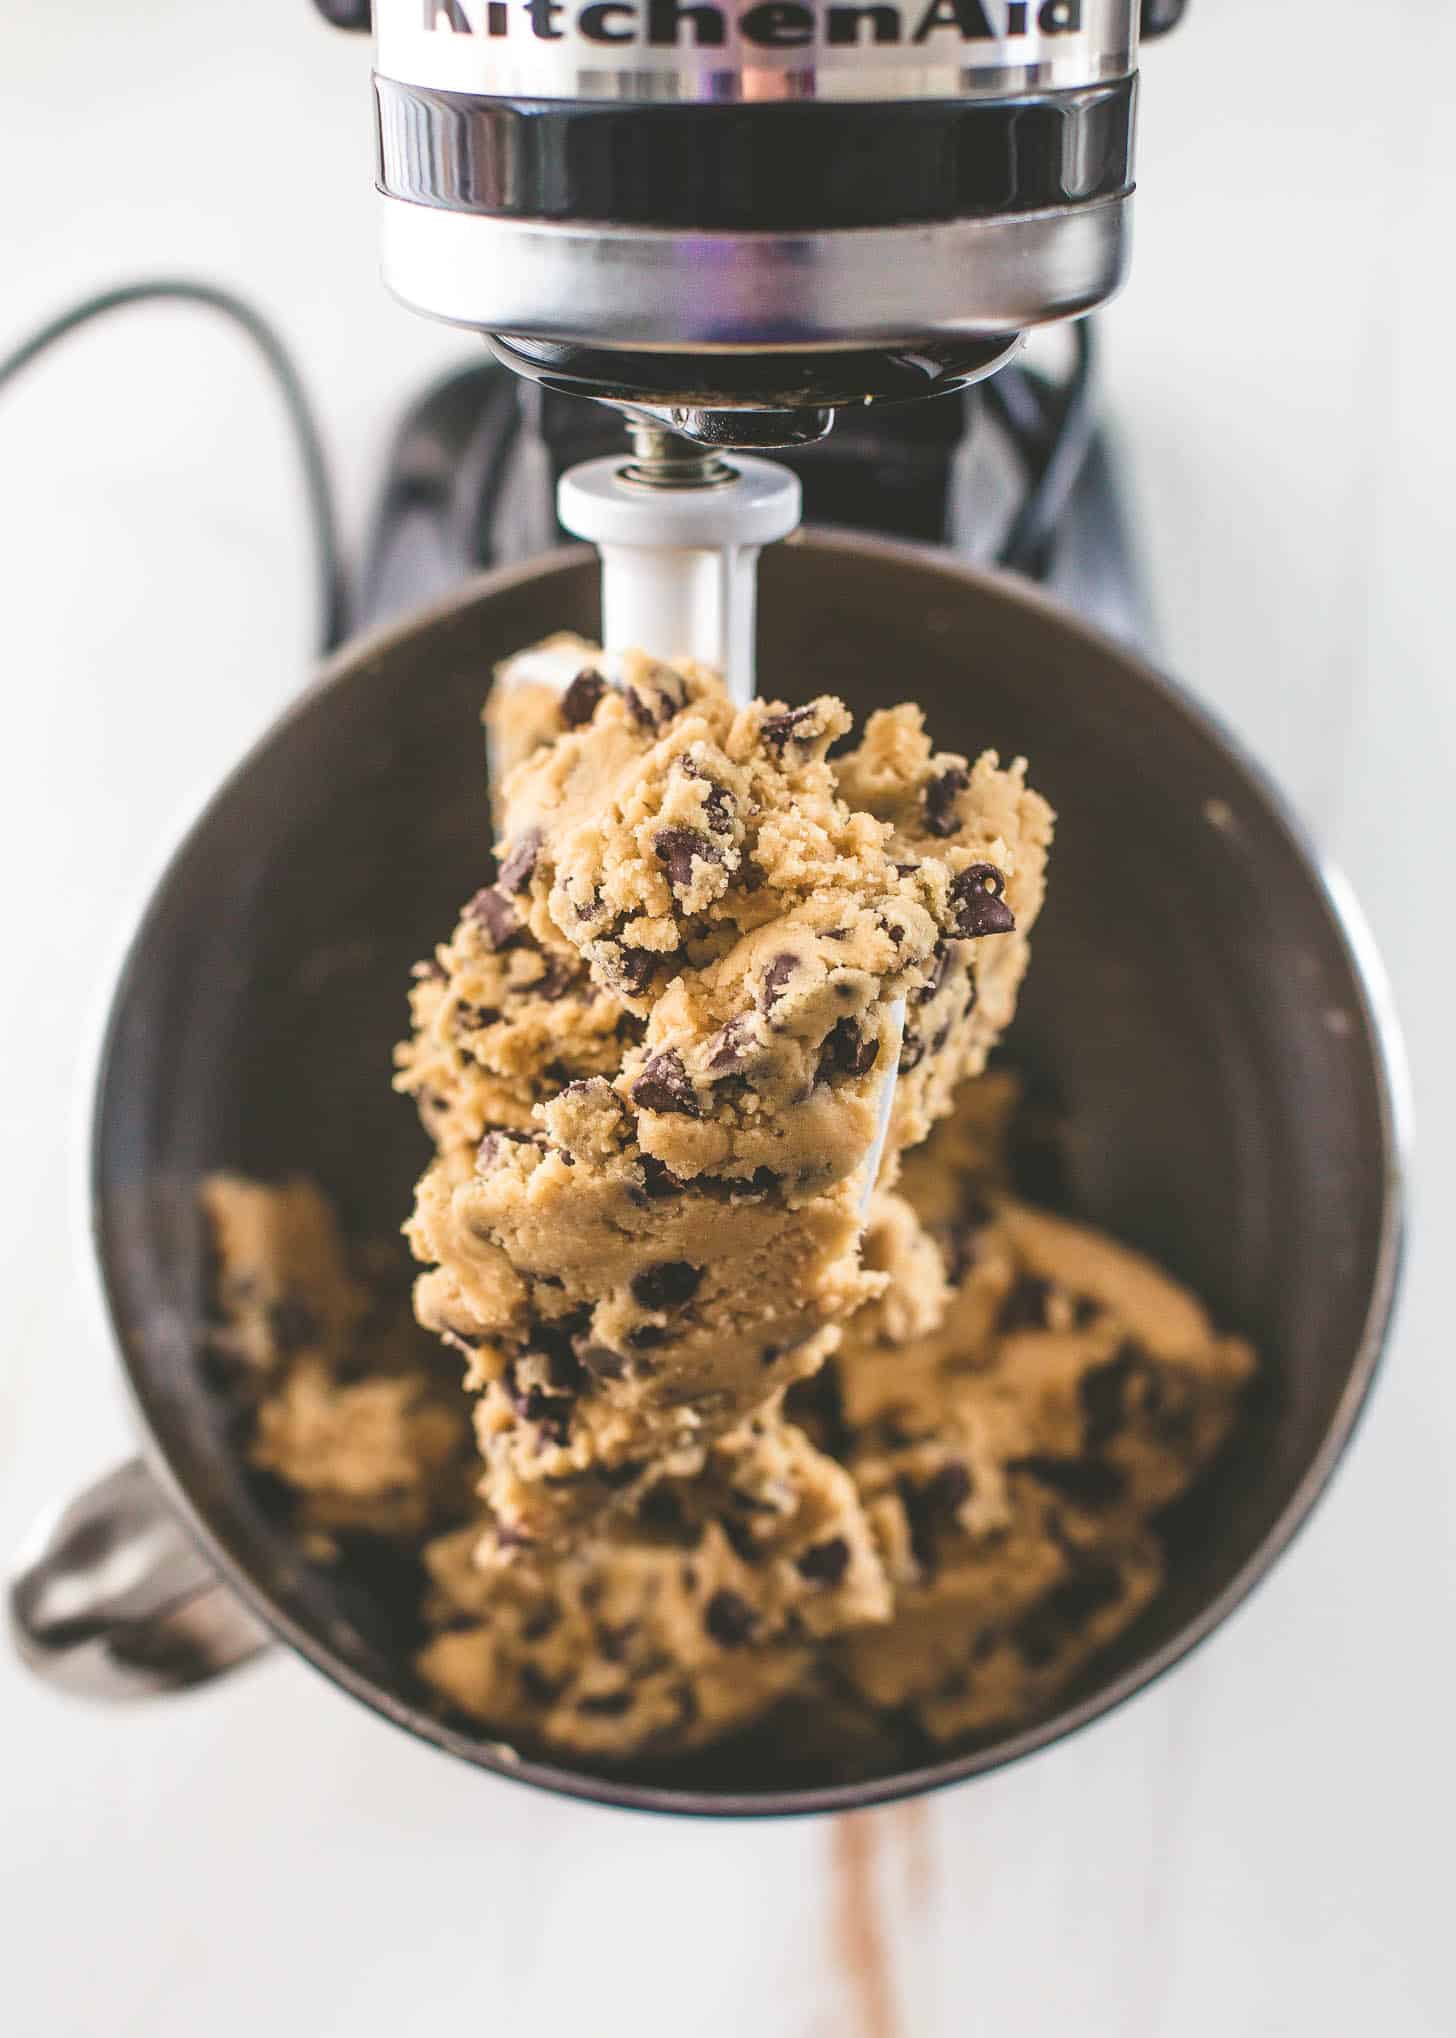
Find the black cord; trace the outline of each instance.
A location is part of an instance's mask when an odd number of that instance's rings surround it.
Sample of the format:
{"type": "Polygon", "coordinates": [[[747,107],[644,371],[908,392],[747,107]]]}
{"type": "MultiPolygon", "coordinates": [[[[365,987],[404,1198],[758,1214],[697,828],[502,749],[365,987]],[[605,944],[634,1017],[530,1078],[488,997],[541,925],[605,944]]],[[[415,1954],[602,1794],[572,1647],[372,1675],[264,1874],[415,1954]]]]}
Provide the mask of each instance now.
{"type": "Polygon", "coordinates": [[[1056,415],[1048,440],[1046,411],[1038,394],[1040,380],[1011,367],[985,384],[985,393],[1034,477],[997,555],[1000,566],[1032,576],[1039,575],[1056,530],[1084,468],[1096,431],[1094,387],[1095,352],[1091,321],[1084,319],[1074,327],[1076,354],[1072,373],[1065,384],[1047,390],[1056,415]]]}
{"type": "Polygon", "coordinates": [[[272,326],[249,303],[223,288],[185,279],[155,279],[120,286],[88,298],[55,317],[0,360],[0,390],[47,350],[76,330],[116,310],[148,301],[186,302],[214,310],[233,321],[254,344],[280,392],[298,446],[317,561],[320,644],[325,653],[342,641],[347,629],[347,586],[331,484],[320,432],[306,392],[292,358],[272,326]]]}

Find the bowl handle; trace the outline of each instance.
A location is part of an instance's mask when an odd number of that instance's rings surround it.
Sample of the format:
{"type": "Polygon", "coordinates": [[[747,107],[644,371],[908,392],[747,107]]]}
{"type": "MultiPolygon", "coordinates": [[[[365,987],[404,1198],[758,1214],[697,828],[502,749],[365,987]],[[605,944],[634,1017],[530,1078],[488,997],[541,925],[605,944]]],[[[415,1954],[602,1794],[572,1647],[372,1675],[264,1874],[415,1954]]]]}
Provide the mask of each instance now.
{"type": "Polygon", "coordinates": [[[94,1699],[130,1699],[177,1691],[211,1680],[249,1660],[269,1645],[269,1634],[218,1576],[182,1528],[154,1477],[140,1459],[131,1459],[100,1479],[40,1525],[14,1570],[7,1593],[11,1631],[18,1653],[30,1669],[53,1685],[94,1699]]]}

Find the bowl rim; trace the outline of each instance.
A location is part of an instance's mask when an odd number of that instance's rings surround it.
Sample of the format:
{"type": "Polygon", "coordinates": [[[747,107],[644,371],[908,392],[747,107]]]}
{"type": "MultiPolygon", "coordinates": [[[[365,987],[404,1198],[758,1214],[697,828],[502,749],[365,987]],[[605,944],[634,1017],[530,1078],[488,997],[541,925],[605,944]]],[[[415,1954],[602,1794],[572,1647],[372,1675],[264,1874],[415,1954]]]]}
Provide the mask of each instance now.
{"type": "Polygon", "coordinates": [[[1382,1170],[1380,1228],[1369,1301],[1348,1377],[1319,1447],[1281,1512],[1233,1578],[1160,1646],[1084,1697],[1011,1734],[971,1751],[863,1781],[813,1787],[715,1792],[634,1781],[522,1755],[508,1744],[472,1737],[358,1672],[268,1594],[207,1515],[205,1493],[189,1490],[166,1456],[154,1422],[154,1404],[122,1332],[123,1300],[103,1195],[104,1101],[133,980],[164,897],[196,841],[263,752],[324,693],[347,684],[356,671],[500,592],[579,570],[591,548],[577,545],[474,577],[440,599],[362,634],[335,651],[240,757],[192,821],[154,883],[113,991],[93,1087],[90,1190],[92,1242],[144,1458],[196,1545],[267,1630],[345,1693],[423,1742],[489,1773],[583,1802],[660,1814],[721,1818],[773,1818],[853,1811],[894,1803],[1005,1768],[1093,1724],[1147,1689],[1185,1659],[1243,1603],[1289,1547],[1326,1489],[1365,1408],[1384,1352],[1398,1291],[1405,1241],[1410,1112],[1408,1066],[1390,987],[1368,923],[1346,879],[1317,849],[1269,773],[1208,707],[1143,656],[1027,580],[960,560],[940,547],[820,526],[798,533],[789,548],[877,558],[930,570],[1054,622],[1061,631],[1125,662],[1169,706],[1194,723],[1245,779],[1307,872],[1348,962],[1379,1108],[1382,1170]]]}

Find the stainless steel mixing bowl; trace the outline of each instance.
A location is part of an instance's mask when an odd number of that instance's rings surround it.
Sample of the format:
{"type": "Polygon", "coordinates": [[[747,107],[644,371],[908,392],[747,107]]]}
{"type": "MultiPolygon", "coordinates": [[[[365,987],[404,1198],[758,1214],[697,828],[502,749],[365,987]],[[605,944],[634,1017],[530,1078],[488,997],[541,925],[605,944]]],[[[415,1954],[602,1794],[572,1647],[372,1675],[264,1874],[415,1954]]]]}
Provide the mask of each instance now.
{"type": "Polygon", "coordinates": [[[1242,1435],[1214,1476],[1170,1521],[1171,1581],[1162,1598],[1043,1716],[943,1760],[839,1786],[777,1763],[772,1750],[629,1773],[518,1759],[484,1733],[438,1717],[409,1673],[403,1604],[379,1571],[306,1565],[246,1473],[223,1405],[198,1370],[207,1258],[194,1190],[208,1169],[317,1176],[359,1227],[397,1227],[425,1152],[412,1112],[387,1086],[410,967],[480,881],[487,844],[478,710],[493,661],[554,629],[596,627],[596,565],[583,553],[489,576],[433,611],[346,650],[233,774],[173,860],[139,931],[117,993],[96,1101],[95,1236],[146,1457],[72,1504],[12,1589],[14,1629],[29,1658],[63,1682],[150,1691],[209,1676],[274,1636],[398,1725],[477,1765],[583,1798],[670,1811],[778,1813],[861,1805],[977,1775],[1065,1735],[1143,1687],[1211,1632],[1273,1563],[1308,1513],[1346,1444],[1377,1365],[1396,1281],[1401,1220],[1398,1054],[1367,935],[1258,770],[1197,707],[1135,657],[1025,587],[908,546],[819,534],[764,556],[762,689],[791,699],[831,686],[857,711],[913,693],[943,746],[1025,753],[1060,815],[1051,891],[1010,1053],[1065,1114],[1065,1201],[1166,1262],[1262,1350],[1266,1374],[1242,1435]]]}

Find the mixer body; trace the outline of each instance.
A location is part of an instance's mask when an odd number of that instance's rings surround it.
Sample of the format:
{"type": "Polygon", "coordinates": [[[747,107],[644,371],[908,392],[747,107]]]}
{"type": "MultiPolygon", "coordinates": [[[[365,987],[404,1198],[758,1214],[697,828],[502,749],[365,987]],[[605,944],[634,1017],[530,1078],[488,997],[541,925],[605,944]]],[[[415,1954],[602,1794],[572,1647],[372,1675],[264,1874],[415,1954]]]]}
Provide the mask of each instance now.
{"type": "MultiPolygon", "coordinates": [[[[552,385],[631,404],[697,439],[720,444],[784,444],[816,436],[842,405],[944,392],[999,367],[1026,329],[1087,312],[1116,290],[1127,265],[1140,14],[1135,0],[382,0],[375,0],[376,90],[385,280],[417,310],[488,333],[514,367],[552,385]]],[[[1181,9],[1160,0],[1155,26],[1181,9]]],[[[366,10],[325,6],[333,19],[366,10]]]]}

